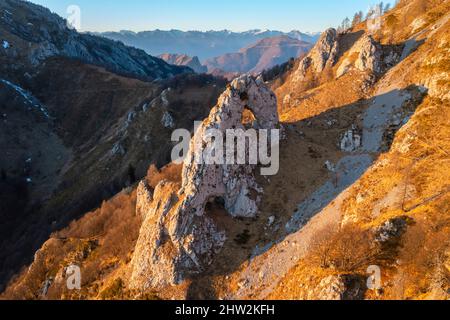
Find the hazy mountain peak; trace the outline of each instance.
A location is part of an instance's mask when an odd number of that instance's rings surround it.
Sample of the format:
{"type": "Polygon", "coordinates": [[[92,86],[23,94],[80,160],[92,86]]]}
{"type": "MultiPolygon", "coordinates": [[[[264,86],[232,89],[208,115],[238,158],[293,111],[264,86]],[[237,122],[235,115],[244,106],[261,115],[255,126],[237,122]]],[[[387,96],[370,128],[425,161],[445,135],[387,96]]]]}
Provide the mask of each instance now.
{"type": "Polygon", "coordinates": [[[312,44],[292,38],[286,35],[278,35],[271,37],[262,39],[242,49],[235,53],[228,53],[224,55],[207,60],[205,64],[210,72],[218,69],[227,72],[237,72],[244,73],[249,72],[255,74],[271,68],[276,65],[284,63],[291,58],[296,58],[308,52],[312,46],[312,44]]]}

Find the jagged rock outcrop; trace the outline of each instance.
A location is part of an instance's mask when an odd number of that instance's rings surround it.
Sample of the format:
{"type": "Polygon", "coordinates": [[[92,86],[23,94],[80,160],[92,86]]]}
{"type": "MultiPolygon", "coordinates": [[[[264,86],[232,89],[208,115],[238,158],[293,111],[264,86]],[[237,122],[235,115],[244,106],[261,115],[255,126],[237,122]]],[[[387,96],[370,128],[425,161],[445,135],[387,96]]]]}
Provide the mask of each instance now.
{"type": "Polygon", "coordinates": [[[138,186],[137,189],[136,213],[136,214],[142,218],[142,221],[144,221],[148,212],[151,210],[151,206],[153,199],[153,193],[151,189],[146,181],[141,181],[138,186]]]}
{"type": "Polygon", "coordinates": [[[194,204],[194,208],[201,208],[207,197],[218,196],[223,196],[226,208],[230,214],[236,217],[250,217],[256,215],[257,205],[257,199],[253,199],[250,194],[259,189],[252,176],[253,166],[247,165],[224,165],[217,167],[206,164],[196,164],[194,160],[199,148],[206,155],[211,151],[212,145],[196,146],[200,140],[195,138],[206,136],[208,130],[217,130],[223,133],[230,129],[245,130],[241,122],[244,109],[249,108],[257,119],[256,127],[266,129],[274,129],[279,120],[276,108],[276,99],[274,94],[259,81],[255,81],[246,75],[233,81],[230,88],[219,99],[219,103],[211,112],[209,117],[200,127],[191,143],[190,153],[187,157],[183,172],[183,190],[191,205],[194,204]],[[198,191],[205,190],[208,186],[212,186],[207,193],[198,191]]]}
{"type": "Polygon", "coordinates": [[[364,288],[361,280],[359,277],[351,275],[331,275],[331,276],[324,278],[320,283],[318,287],[311,290],[313,293],[310,299],[327,300],[360,300],[364,295],[364,288]]]}
{"type": "Polygon", "coordinates": [[[375,229],[375,240],[380,243],[389,243],[398,241],[401,236],[403,235],[406,230],[407,226],[408,217],[404,216],[405,217],[400,217],[391,219],[387,221],[379,227],[375,229]]]}
{"type": "Polygon", "coordinates": [[[382,54],[382,49],[380,45],[369,35],[365,35],[357,42],[350,52],[351,55],[354,52],[359,52],[358,58],[355,62],[355,66],[358,70],[363,71],[368,70],[372,72],[379,73],[382,71],[382,62],[381,58],[382,54]]]}
{"type": "Polygon", "coordinates": [[[195,216],[181,210],[182,200],[177,194],[180,185],[163,181],[154,189],[154,199],[147,211],[140,233],[131,264],[132,270],[130,282],[130,287],[143,290],[150,288],[156,288],[178,283],[187,275],[202,269],[201,263],[209,264],[214,254],[221,248],[225,240],[225,234],[216,228],[211,218],[204,216],[195,216]]]}
{"type": "Polygon", "coordinates": [[[344,134],[342,138],[340,143],[340,147],[341,151],[346,152],[352,152],[358,149],[361,145],[362,137],[361,139],[361,134],[358,133],[355,126],[353,126],[352,129],[347,130],[344,134]]]}
{"type": "Polygon", "coordinates": [[[208,142],[208,135],[212,129],[225,135],[227,129],[244,129],[242,122],[242,114],[246,108],[252,111],[256,119],[254,127],[274,130],[278,123],[277,105],[275,95],[259,80],[255,80],[247,75],[234,80],[219,99],[218,103],[196,131],[191,143],[189,152],[183,166],[182,185],[163,181],[156,187],[153,196],[153,200],[149,205],[150,191],[141,183],[138,192],[138,214],[145,217],[131,264],[131,272],[130,287],[144,290],[151,287],[161,287],[178,283],[191,274],[202,271],[204,267],[211,263],[214,256],[222,247],[226,238],[224,232],[218,229],[214,221],[205,211],[206,203],[220,197],[231,216],[238,217],[253,217],[257,213],[261,190],[257,183],[253,174],[256,165],[210,164],[203,161],[195,161],[197,154],[210,154],[215,145],[208,142]]]}
{"type": "Polygon", "coordinates": [[[336,77],[340,77],[349,71],[353,67],[360,71],[369,71],[378,74],[382,72],[382,65],[383,67],[382,56],[383,50],[380,44],[379,44],[373,39],[371,35],[366,34],[361,37],[353,46],[347,55],[348,57],[343,60],[336,73],[336,77]],[[357,56],[356,60],[352,61],[352,57],[357,56]]]}
{"type": "Polygon", "coordinates": [[[333,66],[336,62],[337,57],[339,49],[338,34],[336,30],[332,28],[325,31],[321,36],[319,40],[306,57],[301,61],[299,66],[297,70],[294,75],[294,81],[302,81],[306,75],[307,71],[311,69],[315,73],[319,73],[323,71],[327,66],[333,66]]]}

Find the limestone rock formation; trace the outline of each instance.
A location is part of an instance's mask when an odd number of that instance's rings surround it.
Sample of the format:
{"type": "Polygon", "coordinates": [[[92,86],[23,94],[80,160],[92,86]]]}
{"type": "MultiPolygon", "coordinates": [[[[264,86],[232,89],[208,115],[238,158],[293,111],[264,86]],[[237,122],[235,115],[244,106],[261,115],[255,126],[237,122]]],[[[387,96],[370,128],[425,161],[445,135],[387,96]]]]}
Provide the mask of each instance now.
{"type": "Polygon", "coordinates": [[[364,294],[363,286],[360,279],[358,277],[349,275],[337,276],[332,275],[323,279],[320,283],[318,287],[310,291],[314,292],[312,297],[310,297],[311,299],[328,300],[358,300],[362,298],[364,294]]]}
{"type": "Polygon", "coordinates": [[[338,38],[338,34],[336,30],[332,28],[325,31],[321,36],[319,40],[310,52],[300,63],[299,67],[294,75],[294,81],[302,81],[310,67],[314,73],[319,73],[323,71],[327,66],[332,66],[336,63],[339,47],[338,38]]]}
{"type": "Polygon", "coordinates": [[[352,152],[358,149],[361,145],[361,135],[357,133],[356,127],[352,127],[352,129],[347,130],[343,136],[340,143],[340,149],[344,152],[352,152]]]}
{"type": "Polygon", "coordinates": [[[252,217],[256,215],[262,190],[258,185],[253,174],[256,165],[209,164],[203,161],[194,161],[198,154],[209,154],[214,145],[207,142],[208,131],[213,129],[225,135],[227,129],[244,129],[242,122],[242,115],[245,109],[251,110],[256,118],[255,127],[266,129],[274,129],[279,122],[275,95],[259,80],[255,80],[247,75],[234,80],[219,99],[218,103],[212,110],[209,116],[196,131],[191,143],[189,152],[183,166],[182,185],[163,181],[155,188],[152,200],[149,204],[150,192],[142,182],[138,188],[138,214],[145,217],[131,264],[132,272],[130,284],[131,288],[142,289],[177,284],[191,274],[202,271],[204,267],[211,263],[214,256],[222,247],[226,238],[224,232],[219,229],[205,211],[205,207],[208,202],[218,198],[222,199],[227,210],[232,217],[252,217]]]}
{"type": "Polygon", "coordinates": [[[164,181],[155,188],[154,199],[145,215],[145,219],[142,226],[131,264],[132,270],[130,285],[133,288],[145,290],[149,288],[155,288],[178,283],[191,272],[200,271],[203,265],[211,262],[213,256],[221,247],[225,240],[225,235],[216,228],[211,218],[195,216],[181,210],[181,201],[176,192],[180,185],[164,181]]]}
{"type": "Polygon", "coordinates": [[[406,230],[408,217],[397,217],[399,218],[394,218],[387,221],[375,230],[376,237],[376,241],[380,243],[388,243],[393,241],[397,241],[403,234],[406,230]]]}
{"type": "Polygon", "coordinates": [[[373,72],[378,73],[382,71],[381,67],[382,67],[381,59],[382,53],[381,46],[369,35],[365,35],[358,41],[351,51],[350,54],[353,52],[359,52],[359,56],[355,63],[355,67],[361,71],[369,70],[373,72]]]}
{"type": "Polygon", "coordinates": [[[381,45],[374,40],[371,35],[364,35],[356,42],[348,53],[348,57],[342,62],[337,71],[336,77],[340,77],[349,71],[353,67],[360,71],[369,71],[378,74],[382,71],[382,55],[383,51],[381,45]],[[351,59],[353,56],[357,56],[356,60],[352,61],[351,59]]]}
{"type": "MultiPolygon", "coordinates": [[[[236,217],[253,217],[256,213],[258,201],[251,196],[252,191],[258,191],[258,187],[252,176],[253,166],[232,165],[212,166],[205,164],[196,164],[194,160],[198,150],[195,146],[199,136],[204,137],[208,130],[217,130],[224,133],[229,129],[244,130],[241,120],[243,111],[246,107],[252,111],[257,120],[256,127],[264,129],[274,129],[279,120],[276,108],[276,96],[260,82],[255,81],[249,77],[244,76],[233,81],[230,88],[219,99],[219,103],[211,112],[210,116],[200,127],[191,143],[190,153],[187,157],[183,171],[183,191],[192,206],[202,208],[201,204],[208,200],[207,197],[223,196],[226,208],[230,214],[236,217]],[[210,185],[210,190],[206,193],[197,191],[204,189],[210,185]]],[[[200,146],[202,154],[208,154],[212,145],[200,146]]],[[[203,214],[202,211],[196,214],[203,214]]]]}
{"type": "Polygon", "coordinates": [[[143,222],[145,220],[146,216],[146,215],[151,209],[151,205],[153,198],[153,194],[147,182],[145,181],[141,181],[138,186],[137,190],[137,194],[136,211],[137,215],[141,217],[143,222]]]}

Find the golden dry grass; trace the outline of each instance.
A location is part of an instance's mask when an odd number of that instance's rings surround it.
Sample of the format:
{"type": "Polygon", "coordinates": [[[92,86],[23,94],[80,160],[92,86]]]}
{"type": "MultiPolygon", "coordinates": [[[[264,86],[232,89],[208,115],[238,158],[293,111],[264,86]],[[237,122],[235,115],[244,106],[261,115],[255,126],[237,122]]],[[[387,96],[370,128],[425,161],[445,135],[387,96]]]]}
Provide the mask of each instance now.
{"type": "Polygon", "coordinates": [[[137,239],[140,226],[140,219],[135,213],[136,191],[125,191],[110,200],[103,203],[102,207],[88,214],[79,220],[72,222],[70,226],[63,230],[52,235],[51,239],[47,241],[39,251],[34,262],[28,270],[14,280],[1,298],[9,299],[95,299],[102,289],[103,282],[114,275],[118,270],[129,262],[133,250],[137,239]],[[65,288],[65,280],[59,282],[56,280],[63,269],[72,264],[76,264],[81,268],[82,282],[82,291],[70,291],[65,288]],[[51,280],[53,284],[49,289],[47,296],[42,296],[42,289],[46,280],[51,280]]]}

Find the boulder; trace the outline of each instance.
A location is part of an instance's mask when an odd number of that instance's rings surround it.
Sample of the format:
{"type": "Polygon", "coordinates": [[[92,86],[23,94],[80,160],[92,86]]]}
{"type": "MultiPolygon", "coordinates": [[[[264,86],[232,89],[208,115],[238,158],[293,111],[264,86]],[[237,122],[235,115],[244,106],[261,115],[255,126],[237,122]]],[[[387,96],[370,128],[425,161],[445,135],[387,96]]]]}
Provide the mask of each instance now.
{"type": "Polygon", "coordinates": [[[325,300],[360,300],[364,298],[365,289],[364,282],[359,276],[353,275],[331,275],[321,280],[317,288],[313,289],[313,297],[309,297],[312,299],[325,300]]]}
{"type": "Polygon", "coordinates": [[[352,52],[359,52],[359,55],[355,63],[356,68],[361,71],[365,71],[367,70],[371,72],[378,73],[382,73],[382,49],[380,45],[369,35],[365,35],[355,44],[351,51],[352,52]]]}
{"type": "Polygon", "coordinates": [[[166,113],[165,111],[161,120],[161,123],[165,128],[170,129],[174,128],[175,126],[175,122],[173,118],[170,113],[166,111],[166,113]]]}
{"type": "Polygon", "coordinates": [[[399,240],[406,230],[408,223],[408,217],[397,217],[399,218],[394,218],[387,221],[377,228],[375,230],[375,240],[378,242],[383,244],[386,243],[398,242],[399,240]]]}
{"type": "Polygon", "coordinates": [[[346,152],[353,152],[357,150],[361,145],[361,135],[356,131],[356,127],[352,127],[352,129],[347,130],[344,134],[341,139],[340,146],[341,151],[346,152]]]}

